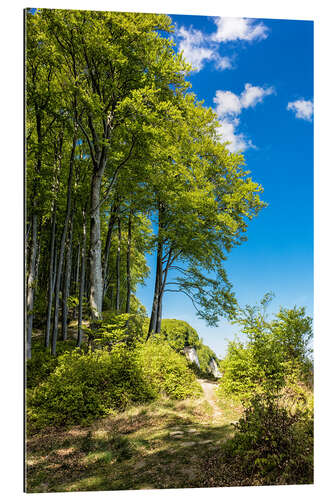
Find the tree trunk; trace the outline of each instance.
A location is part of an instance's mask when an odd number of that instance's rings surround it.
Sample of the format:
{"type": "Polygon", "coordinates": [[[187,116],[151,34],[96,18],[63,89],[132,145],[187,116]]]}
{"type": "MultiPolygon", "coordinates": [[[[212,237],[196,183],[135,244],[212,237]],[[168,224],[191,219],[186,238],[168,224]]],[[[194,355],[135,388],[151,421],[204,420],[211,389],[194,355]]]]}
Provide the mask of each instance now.
{"type": "Polygon", "coordinates": [[[67,301],[69,296],[70,280],[71,273],[72,255],[73,226],[73,221],[74,211],[73,209],[71,216],[70,222],[69,237],[67,246],[66,259],[64,278],[63,282],[62,305],[62,340],[67,340],[67,334],[68,312],[68,308],[67,301]]]}
{"type": "Polygon", "coordinates": [[[78,245],[77,256],[76,274],[75,277],[75,286],[74,295],[77,296],[79,295],[79,285],[80,267],[80,256],[81,252],[80,245],[80,241],[78,245]]]}
{"type": "Polygon", "coordinates": [[[44,343],[45,348],[49,348],[50,339],[51,323],[52,307],[53,299],[54,285],[55,279],[54,281],[55,256],[55,237],[56,217],[55,212],[56,210],[54,206],[52,217],[51,241],[50,246],[50,251],[49,274],[48,302],[47,315],[47,319],[44,343]]]}
{"type": "MultiPolygon", "coordinates": [[[[80,256],[81,252],[80,247],[80,241],[78,244],[76,259],[76,263],[73,276],[73,283],[71,286],[72,292],[75,297],[78,297],[79,293],[79,281],[80,261],[80,256]]],[[[78,315],[78,307],[77,305],[74,309],[74,319],[77,319],[78,315]]]]}
{"type": "Polygon", "coordinates": [[[162,289],[162,271],[160,271],[159,277],[160,275],[159,285],[159,289],[158,300],[156,318],[156,322],[155,333],[160,333],[161,329],[162,311],[162,294],[163,296],[162,289]]]}
{"type": "Polygon", "coordinates": [[[161,243],[161,248],[160,252],[161,258],[159,258],[157,265],[159,266],[158,281],[158,296],[157,305],[156,320],[155,333],[160,333],[161,328],[162,308],[162,288],[163,270],[162,259],[163,251],[163,247],[161,243]]]}
{"type": "Polygon", "coordinates": [[[90,227],[90,304],[92,319],[96,320],[100,319],[102,311],[103,285],[103,280],[101,254],[101,238],[100,215],[100,207],[99,209],[100,196],[101,182],[104,169],[99,169],[93,173],[91,183],[91,204],[90,227]]]}
{"type": "Polygon", "coordinates": [[[38,290],[39,271],[40,260],[41,254],[40,247],[41,239],[41,235],[39,234],[37,249],[36,263],[35,278],[35,285],[34,294],[36,294],[38,290]]]}
{"type": "Polygon", "coordinates": [[[157,251],[157,262],[156,266],[155,285],[153,302],[148,333],[146,341],[156,330],[157,318],[158,303],[159,297],[160,281],[160,277],[162,257],[162,246],[160,242],[158,242],[157,251]]]}
{"type": "Polygon", "coordinates": [[[77,347],[80,347],[82,342],[82,319],[83,299],[84,295],[85,277],[85,272],[86,250],[86,214],[84,209],[83,216],[83,239],[82,243],[81,264],[81,271],[80,288],[79,295],[78,318],[78,328],[77,347]]]}
{"type": "Polygon", "coordinates": [[[32,217],[32,230],[31,253],[29,271],[28,277],[27,290],[27,334],[26,355],[27,359],[31,359],[31,344],[32,338],[33,316],[34,295],[35,279],[36,266],[37,246],[37,236],[38,218],[35,212],[32,217]]]}
{"type": "Polygon", "coordinates": [[[65,244],[67,233],[68,226],[71,210],[72,179],[73,177],[73,167],[75,158],[76,140],[77,137],[76,128],[75,128],[72,145],[71,155],[70,159],[68,180],[66,210],[64,225],[61,240],[59,254],[58,270],[57,273],[55,287],[55,294],[54,317],[53,331],[52,342],[52,350],[51,352],[54,357],[56,354],[56,348],[58,332],[59,300],[59,296],[61,279],[64,256],[65,244]]]}
{"type": "Polygon", "coordinates": [[[107,238],[106,239],[104,254],[104,258],[103,279],[103,299],[107,289],[108,268],[109,266],[109,257],[112,237],[112,233],[114,225],[116,221],[119,208],[120,204],[119,202],[115,202],[115,206],[113,208],[109,218],[107,238]]]}
{"type": "Polygon", "coordinates": [[[125,311],[127,314],[130,313],[130,308],[131,286],[131,255],[132,233],[132,212],[130,212],[128,222],[128,232],[127,253],[127,286],[126,305],[126,309],[125,311]]]}
{"type": "Polygon", "coordinates": [[[154,296],[150,321],[147,339],[154,333],[157,333],[159,317],[161,322],[161,316],[162,310],[160,297],[163,277],[163,264],[162,260],[163,256],[163,244],[161,236],[162,222],[162,218],[164,210],[163,205],[160,201],[158,204],[158,238],[157,251],[156,272],[155,283],[154,296]]]}
{"type": "Polygon", "coordinates": [[[119,216],[117,219],[118,227],[118,245],[117,249],[116,266],[116,312],[119,313],[120,311],[120,260],[121,240],[121,224],[119,216]]]}
{"type": "MultiPolygon", "coordinates": [[[[38,191],[37,182],[35,178],[33,188],[32,226],[31,250],[29,271],[27,283],[27,302],[26,306],[27,310],[27,334],[26,355],[27,359],[31,359],[31,345],[32,339],[33,317],[34,294],[36,285],[35,281],[37,249],[38,217],[36,212],[37,208],[36,196],[38,191]]],[[[36,168],[35,168],[37,176],[40,174],[42,162],[42,115],[35,105],[36,124],[36,128],[38,141],[38,145],[36,159],[36,168]]]]}

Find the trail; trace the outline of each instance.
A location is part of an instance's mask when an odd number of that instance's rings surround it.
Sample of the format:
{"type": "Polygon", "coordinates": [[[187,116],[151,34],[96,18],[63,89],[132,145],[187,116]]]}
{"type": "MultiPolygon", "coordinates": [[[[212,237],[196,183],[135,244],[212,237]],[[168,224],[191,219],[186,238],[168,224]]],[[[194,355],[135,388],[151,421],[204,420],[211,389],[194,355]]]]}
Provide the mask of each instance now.
{"type": "Polygon", "coordinates": [[[211,407],[213,411],[213,419],[217,419],[221,417],[222,413],[216,402],[216,391],[218,384],[215,382],[203,379],[197,379],[201,386],[204,392],[204,398],[203,398],[211,407]]]}
{"type": "Polygon", "coordinates": [[[29,437],[27,445],[28,492],[83,491],[182,488],[207,486],[207,477],[206,462],[207,458],[215,455],[232,435],[233,429],[230,424],[236,421],[240,415],[239,409],[227,401],[223,401],[223,408],[219,407],[216,391],[218,383],[205,379],[197,379],[203,390],[201,398],[196,399],[178,400],[162,399],[149,403],[131,407],[126,410],[95,421],[87,427],[78,426],[67,429],[57,428],[44,430],[29,437]]]}

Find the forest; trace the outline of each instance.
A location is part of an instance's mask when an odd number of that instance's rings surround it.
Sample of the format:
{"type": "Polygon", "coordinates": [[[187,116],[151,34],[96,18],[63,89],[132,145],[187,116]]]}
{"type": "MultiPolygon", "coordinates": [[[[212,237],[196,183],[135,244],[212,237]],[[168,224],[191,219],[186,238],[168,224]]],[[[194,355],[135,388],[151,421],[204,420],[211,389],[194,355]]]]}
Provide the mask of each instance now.
{"type": "Polygon", "coordinates": [[[220,139],[218,116],[195,97],[188,77],[192,69],[169,37],[174,29],[167,15],[37,9],[26,11],[25,89],[26,181],[25,245],[26,339],[26,491],[33,492],[283,484],[308,484],[313,482],[313,366],[311,353],[312,321],[303,308],[283,309],[271,319],[265,312],[273,294],[267,294],[258,305],[240,307],[224,266],[233,248],[245,242],[248,224],[266,208],[262,186],[253,180],[241,153],[232,153],[220,139]],[[198,316],[214,327],[222,317],[241,326],[243,337],[230,343],[226,357],[221,360],[186,321],[163,317],[163,298],[168,292],[189,298],[198,316]],[[151,273],[146,256],[151,255],[155,260],[151,309],[146,310],[135,293],[151,273]],[[199,361],[195,363],[184,355],[186,348],[193,348],[199,361]],[[212,361],[220,373],[213,372],[212,361]]]}

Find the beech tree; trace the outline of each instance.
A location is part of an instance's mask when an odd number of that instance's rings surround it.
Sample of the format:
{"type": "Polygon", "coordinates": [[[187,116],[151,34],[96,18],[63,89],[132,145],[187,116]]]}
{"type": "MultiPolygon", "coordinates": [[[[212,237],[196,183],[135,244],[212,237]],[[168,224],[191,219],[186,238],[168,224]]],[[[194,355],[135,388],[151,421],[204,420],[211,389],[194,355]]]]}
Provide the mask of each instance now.
{"type": "Polygon", "coordinates": [[[164,292],[180,292],[188,296],[201,317],[214,325],[222,315],[232,316],[236,302],[223,265],[229,251],[244,240],[248,222],[264,205],[259,196],[261,189],[243,168],[244,160],[241,155],[232,154],[219,141],[216,115],[196,99],[186,78],[190,67],[174,49],[174,44],[167,36],[172,30],[170,17],[162,15],[38,9],[35,14],[27,12],[27,215],[26,219],[27,305],[27,357],[31,352],[32,326],[39,325],[45,333],[44,344],[56,356],[58,337],[65,341],[68,337],[68,324],[73,319],[77,320],[77,346],[83,342],[83,321],[89,319],[91,328],[98,325],[103,309],[129,314],[143,309],[135,295],[138,284],[143,283],[149,272],[146,260],[146,253],[156,251],[155,288],[148,336],[160,331],[164,292]]]}
{"type": "Polygon", "coordinates": [[[199,315],[207,320],[209,324],[216,325],[219,316],[232,316],[236,302],[223,266],[223,262],[232,247],[244,241],[247,223],[264,205],[258,195],[263,189],[249,177],[248,172],[241,169],[244,162],[242,155],[231,154],[218,140],[216,118],[214,114],[195,101],[193,96],[186,96],[181,105],[183,119],[180,123],[174,122],[174,130],[169,128],[171,136],[177,135],[177,150],[175,155],[166,159],[164,172],[160,168],[160,176],[154,184],[156,200],[157,227],[156,244],[156,271],[154,297],[150,322],[148,337],[154,332],[160,332],[162,313],[162,300],[165,291],[174,292],[182,292],[190,298],[199,315]],[[167,281],[169,270],[177,270],[181,275],[171,282],[167,281]]]}

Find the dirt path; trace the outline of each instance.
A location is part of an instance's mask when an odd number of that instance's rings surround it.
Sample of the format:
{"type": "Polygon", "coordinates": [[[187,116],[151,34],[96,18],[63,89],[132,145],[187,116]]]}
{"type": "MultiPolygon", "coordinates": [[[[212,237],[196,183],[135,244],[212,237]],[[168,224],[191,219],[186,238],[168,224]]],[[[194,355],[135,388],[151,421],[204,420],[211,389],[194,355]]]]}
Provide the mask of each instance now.
{"type": "Polygon", "coordinates": [[[215,382],[203,379],[197,379],[200,384],[204,392],[204,397],[203,399],[211,406],[213,413],[212,415],[214,420],[219,419],[222,415],[222,413],[216,402],[216,391],[218,384],[215,382]]]}
{"type": "Polygon", "coordinates": [[[138,406],[96,421],[88,427],[75,426],[69,429],[46,429],[28,438],[27,476],[29,492],[82,491],[201,487],[206,484],[206,470],[202,465],[208,456],[215,453],[232,434],[233,430],[231,423],[239,418],[239,410],[226,400],[219,408],[216,392],[217,384],[209,380],[199,379],[203,392],[202,398],[176,401],[164,399],[138,406]]]}

